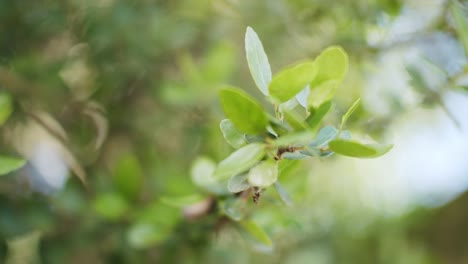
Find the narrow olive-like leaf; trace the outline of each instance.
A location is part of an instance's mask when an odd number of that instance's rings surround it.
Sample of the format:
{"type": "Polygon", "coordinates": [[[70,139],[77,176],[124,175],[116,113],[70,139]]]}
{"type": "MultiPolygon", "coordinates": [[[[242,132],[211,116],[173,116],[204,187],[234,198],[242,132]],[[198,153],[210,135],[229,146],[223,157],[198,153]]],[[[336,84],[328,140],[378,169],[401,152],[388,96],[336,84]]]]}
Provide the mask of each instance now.
{"type": "Polygon", "coordinates": [[[341,132],[344,127],[344,126],[349,118],[358,107],[360,104],[360,98],[358,98],[352,105],[348,110],[342,117],[341,125],[340,126],[339,133],[341,133],[341,132]]]}
{"type": "Polygon", "coordinates": [[[0,94],[0,126],[3,125],[8,118],[11,114],[13,110],[12,100],[10,95],[6,93],[2,92],[0,94]]]}
{"type": "Polygon", "coordinates": [[[223,119],[220,124],[220,128],[225,139],[232,147],[237,148],[238,148],[246,144],[246,142],[244,138],[244,134],[237,130],[231,120],[227,119],[223,119]]]}
{"type": "Polygon", "coordinates": [[[271,96],[275,99],[282,103],[287,101],[292,98],[307,86],[313,79],[315,75],[315,70],[313,62],[306,62],[284,69],[273,78],[268,88],[271,96]]]}
{"type": "Polygon", "coordinates": [[[234,175],[229,179],[228,184],[228,188],[230,192],[234,193],[238,193],[243,191],[246,190],[251,187],[251,186],[247,180],[248,174],[236,174],[238,175],[234,175]]]}
{"type": "Polygon", "coordinates": [[[307,108],[307,100],[310,93],[310,87],[308,84],[305,88],[296,95],[296,99],[299,104],[305,108],[307,108]]]}
{"type": "Polygon", "coordinates": [[[221,90],[220,95],[221,102],[224,112],[238,130],[248,134],[260,134],[264,132],[268,122],[268,118],[261,105],[254,99],[241,89],[231,87],[221,90]]]}
{"type": "Polygon", "coordinates": [[[314,138],[314,133],[311,131],[305,130],[307,131],[303,131],[289,134],[279,137],[279,138],[272,141],[272,145],[278,147],[282,146],[297,145],[306,145],[312,142],[314,138]]]}
{"type": "Polygon", "coordinates": [[[393,146],[392,144],[364,144],[354,141],[341,139],[337,139],[329,142],[329,148],[334,152],[341,155],[360,158],[373,158],[381,156],[388,152],[393,146]]]}
{"type": "Polygon", "coordinates": [[[173,196],[175,197],[169,196],[164,196],[160,198],[161,203],[172,207],[181,208],[194,204],[203,200],[205,198],[204,197],[198,194],[190,194],[192,195],[180,196],[173,196]]]}
{"type": "Polygon", "coordinates": [[[292,110],[288,111],[284,111],[283,113],[283,116],[285,120],[294,130],[298,131],[302,130],[307,129],[307,126],[304,121],[302,121],[298,114],[297,114],[292,110]]]}
{"type": "Polygon", "coordinates": [[[247,27],[245,38],[245,43],[246,55],[249,68],[252,76],[257,86],[263,94],[268,95],[268,86],[272,78],[272,74],[268,58],[265,52],[261,41],[255,31],[251,27],[247,27]]]}
{"type": "Polygon", "coordinates": [[[323,82],[331,80],[337,80],[339,84],[342,80],[347,72],[348,66],[348,57],[345,51],[341,47],[333,46],[326,49],[315,59],[314,63],[317,71],[316,76],[310,85],[311,90],[315,89],[315,87],[323,82]]]}
{"type": "Polygon", "coordinates": [[[289,193],[288,192],[285,188],[285,187],[281,185],[279,181],[276,181],[276,183],[274,185],[276,191],[281,199],[286,205],[291,206],[293,205],[292,200],[289,193]]]}
{"type": "Polygon", "coordinates": [[[326,114],[330,111],[332,105],[332,101],[328,101],[324,103],[323,103],[317,108],[311,108],[311,112],[310,116],[306,119],[306,121],[311,130],[315,131],[318,128],[326,114]]]}
{"type": "Polygon", "coordinates": [[[248,181],[250,185],[256,187],[265,188],[275,183],[278,177],[278,165],[276,161],[272,160],[267,160],[261,162],[256,166],[251,169],[248,174],[248,181]]]}
{"type": "Polygon", "coordinates": [[[251,243],[253,247],[257,250],[265,252],[270,252],[273,248],[273,244],[271,240],[264,230],[258,226],[255,222],[246,220],[239,222],[239,230],[241,234],[247,241],[251,243]]]}
{"type": "Polygon", "coordinates": [[[328,80],[316,86],[310,91],[308,99],[308,106],[310,107],[317,108],[319,107],[326,102],[331,100],[335,94],[336,90],[340,83],[340,81],[336,80],[328,80]]]}
{"type": "Polygon", "coordinates": [[[314,142],[310,144],[310,146],[318,148],[318,147],[322,147],[327,145],[330,141],[334,140],[338,135],[338,130],[335,128],[331,126],[325,126],[327,127],[323,127],[318,133],[316,138],[314,142]]]}
{"type": "Polygon", "coordinates": [[[25,165],[26,161],[23,159],[13,157],[1,156],[0,157],[0,175],[4,175],[16,170],[20,168],[25,165]]]}
{"type": "Polygon", "coordinates": [[[459,38],[465,50],[465,53],[468,54],[468,22],[462,8],[461,4],[457,1],[453,1],[450,5],[450,10],[455,26],[456,31],[459,38]]]}
{"type": "Polygon", "coordinates": [[[252,167],[265,156],[266,152],[264,144],[256,143],[252,143],[237,150],[225,159],[219,163],[218,167],[215,170],[214,174],[217,179],[226,179],[232,176],[246,171],[252,167]]]}

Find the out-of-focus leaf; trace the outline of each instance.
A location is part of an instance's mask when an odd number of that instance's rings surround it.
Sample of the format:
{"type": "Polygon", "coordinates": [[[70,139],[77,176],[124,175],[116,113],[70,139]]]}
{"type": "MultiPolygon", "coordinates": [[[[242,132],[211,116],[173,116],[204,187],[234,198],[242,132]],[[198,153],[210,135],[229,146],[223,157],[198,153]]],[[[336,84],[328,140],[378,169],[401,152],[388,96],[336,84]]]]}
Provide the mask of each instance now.
{"type": "Polygon", "coordinates": [[[229,119],[223,119],[220,124],[220,128],[224,137],[229,144],[234,148],[238,148],[246,144],[246,142],[244,138],[244,134],[237,130],[233,124],[229,119]]]}
{"type": "Polygon", "coordinates": [[[131,247],[138,249],[141,249],[149,247],[157,243],[162,241],[167,238],[170,233],[170,231],[163,228],[157,225],[150,223],[142,222],[138,222],[131,226],[127,233],[127,240],[131,247]]]}
{"type": "Polygon", "coordinates": [[[341,155],[353,157],[364,158],[373,158],[381,156],[388,152],[393,146],[392,144],[362,144],[358,142],[349,140],[340,139],[336,139],[329,143],[329,148],[334,152],[341,155]]]}
{"type": "Polygon", "coordinates": [[[292,200],[288,192],[279,182],[280,181],[276,181],[274,185],[275,189],[283,202],[287,205],[290,206],[293,204],[292,201],[292,200]]]}
{"type": "Polygon", "coordinates": [[[311,82],[315,75],[315,70],[313,62],[306,62],[284,69],[273,78],[268,88],[271,96],[275,99],[282,103],[289,100],[295,96],[302,90],[311,82]]]}
{"type": "Polygon", "coordinates": [[[359,107],[360,103],[360,98],[358,98],[348,110],[342,117],[341,125],[340,126],[339,133],[341,133],[341,132],[344,127],[344,126],[349,118],[358,107],[359,107]]]}
{"type": "Polygon", "coordinates": [[[173,197],[167,196],[161,197],[160,200],[162,203],[172,207],[181,208],[194,204],[203,200],[205,198],[204,197],[198,194],[191,194],[193,195],[179,196],[173,197]]]}
{"type": "Polygon", "coordinates": [[[210,159],[205,157],[198,157],[193,163],[191,170],[191,177],[193,182],[198,186],[212,193],[219,194],[225,194],[229,193],[225,185],[216,179],[213,174],[216,167],[216,163],[210,159]]]}
{"type": "Polygon", "coordinates": [[[317,108],[319,107],[326,102],[331,100],[332,98],[335,94],[336,89],[339,85],[341,81],[333,80],[328,80],[312,88],[308,98],[308,106],[310,107],[317,108]]]}
{"type": "Polygon", "coordinates": [[[465,53],[468,54],[468,24],[467,19],[462,9],[462,8],[461,4],[457,1],[451,1],[450,7],[450,11],[454,21],[455,25],[456,31],[460,39],[465,50],[465,53]]]}
{"type": "Polygon", "coordinates": [[[326,49],[315,59],[314,63],[317,71],[316,75],[314,79],[310,85],[311,90],[315,89],[315,85],[316,86],[326,81],[333,80],[340,82],[343,80],[348,68],[348,57],[345,51],[341,47],[333,46],[326,49]]]}
{"type": "Polygon", "coordinates": [[[23,159],[17,158],[4,156],[0,156],[0,175],[4,175],[16,170],[22,167],[27,162],[23,159]]]}
{"type": "Polygon", "coordinates": [[[282,154],[282,158],[284,159],[295,160],[300,160],[305,159],[310,157],[306,155],[305,155],[298,151],[294,152],[286,152],[282,154]]]}
{"type": "Polygon", "coordinates": [[[221,202],[221,207],[222,213],[229,217],[230,218],[235,221],[240,221],[244,216],[244,212],[243,208],[245,205],[245,201],[236,197],[231,197],[221,202]]]}
{"type": "Polygon", "coordinates": [[[13,111],[13,106],[11,97],[9,94],[2,92],[0,94],[0,126],[4,124],[13,111]]]}
{"type": "Polygon", "coordinates": [[[268,119],[261,105],[254,99],[242,90],[237,88],[226,88],[220,91],[220,96],[221,102],[224,112],[237,129],[247,134],[260,134],[264,132],[268,123],[268,119]]]}
{"type": "Polygon", "coordinates": [[[241,234],[256,250],[264,252],[269,252],[273,250],[273,244],[267,233],[260,227],[254,222],[249,220],[244,221],[240,221],[238,226],[241,234]]]}
{"type": "Polygon", "coordinates": [[[307,129],[307,127],[304,121],[302,121],[300,117],[293,111],[295,110],[291,110],[289,111],[284,111],[283,114],[285,121],[295,130],[302,130],[307,129]]]}
{"type": "Polygon", "coordinates": [[[40,239],[42,235],[40,231],[34,231],[14,238],[6,240],[8,247],[8,253],[6,257],[5,264],[18,264],[29,263],[33,264],[36,263],[40,263],[39,250],[40,239]]]}
{"type": "Polygon", "coordinates": [[[132,199],[136,199],[141,189],[143,178],[143,174],[140,163],[135,155],[131,153],[123,154],[118,161],[113,171],[113,181],[118,190],[128,198],[132,199]]]}
{"type": "Polygon", "coordinates": [[[251,187],[251,186],[247,180],[247,178],[248,174],[244,173],[246,174],[240,174],[234,175],[229,179],[228,184],[228,188],[230,192],[234,193],[238,193],[243,191],[251,187]]]}
{"type": "Polygon", "coordinates": [[[245,43],[246,55],[248,63],[249,68],[252,76],[257,86],[263,94],[268,95],[268,87],[272,79],[272,75],[270,65],[262,44],[257,34],[251,27],[247,27],[245,38],[245,43]]]}
{"type": "Polygon", "coordinates": [[[314,137],[314,133],[311,131],[305,130],[307,131],[303,131],[289,134],[279,137],[279,138],[272,141],[272,145],[279,147],[281,146],[298,145],[304,145],[308,144],[313,141],[314,137]]]}
{"type": "Polygon", "coordinates": [[[93,207],[96,213],[102,217],[109,220],[116,220],[124,217],[129,208],[127,201],[121,196],[117,193],[108,192],[110,193],[105,193],[99,194],[93,202],[93,207]]]}
{"type": "Polygon", "coordinates": [[[255,187],[265,188],[271,185],[277,181],[278,175],[278,163],[273,160],[267,160],[261,162],[256,166],[251,169],[248,174],[248,181],[251,186],[257,186],[255,187]]]}
{"type": "Polygon", "coordinates": [[[219,163],[218,167],[215,170],[214,174],[217,179],[226,179],[234,175],[244,172],[249,169],[253,166],[265,156],[266,152],[264,144],[256,143],[252,143],[237,150],[225,159],[219,163]]]}
{"type": "Polygon", "coordinates": [[[331,101],[326,101],[328,102],[323,103],[317,108],[311,108],[311,114],[306,120],[306,121],[310,128],[311,129],[315,131],[319,126],[321,122],[325,116],[329,111],[331,109],[332,103],[331,101]]]}

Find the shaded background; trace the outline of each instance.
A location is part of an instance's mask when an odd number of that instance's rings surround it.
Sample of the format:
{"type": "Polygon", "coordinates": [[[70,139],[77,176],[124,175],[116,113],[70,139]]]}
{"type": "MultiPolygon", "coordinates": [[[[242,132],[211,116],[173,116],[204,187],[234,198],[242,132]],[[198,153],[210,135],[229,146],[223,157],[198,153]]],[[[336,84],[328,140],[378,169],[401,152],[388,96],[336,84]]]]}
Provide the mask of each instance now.
{"type": "Polygon", "coordinates": [[[312,0],[279,1],[205,0],[139,1],[105,0],[26,1],[0,0],[0,90],[14,99],[14,113],[2,128],[1,153],[22,156],[29,160],[25,167],[0,179],[0,262],[15,263],[390,263],[468,263],[468,196],[465,192],[468,186],[468,97],[466,93],[466,61],[463,39],[468,33],[455,26],[452,8],[466,14],[463,3],[438,0],[393,1],[389,0],[328,1],[312,0]],[[342,45],[350,57],[350,69],[337,94],[336,104],[326,123],[337,124],[341,115],[358,96],[364,102],[350,121],[350,129],[359,135],[394,143],[395,147],[388,155],[372,161],[340,157],[304,162],[293,168],[282,181],[292,196],[295,205],[285,207],[266,193],[259,205],[251,204],[250,217],[266,230],[274,242],[274,252],[259,252],[227,224],[220,223],[218,215],[208,215],[194,220],[164,201],[164,197],[177,197],[200,193],[189,177],[192,163],[200,155],[220,161],[232,151],[222,137],[218,125],[223,116],[216,95],[223,83],[242,87],[261,100],[261,95],[250,76],[244,54],[244,35],[246,26],[252,26],[261,38],[274,72],[300,59],[312,58],[329,45],[342,45]],[[75,176],[86,177],[86,188],[75,176]]]}

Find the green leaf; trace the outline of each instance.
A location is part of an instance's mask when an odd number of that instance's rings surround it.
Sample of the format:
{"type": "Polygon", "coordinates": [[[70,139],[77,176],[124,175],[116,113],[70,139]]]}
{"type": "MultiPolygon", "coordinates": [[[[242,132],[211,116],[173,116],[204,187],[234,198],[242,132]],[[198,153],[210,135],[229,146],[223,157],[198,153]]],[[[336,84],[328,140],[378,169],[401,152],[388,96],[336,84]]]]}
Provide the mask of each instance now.
{"type": "Polygon", "coordinates": [[[338,83],[342,81],[347,71],[348,67],[348,57],[345,51],[341,47],[333,46],[326,49],[316,58],[314,62],[317,72],[316,76],[310,85],[311,90],[315,89],[315,86],[319,85],[324,82],[331,80],[335,80],[339,82],[338,83]]]}
{"type": "Polygon", "coordinates": [[[126,237],[130,245],[134,248],[138,249],[142,249],[147,248],[155,244],[164,240],[169,236],[171,231],[160,226],[150,223],[142,222],[138,222],[130,227],[127,233],[126,237]]]}
{"type": "Polygon", "coordinates": [[[302,121],[299,115],[292,110],[288,110],[290,111],[283,111],[283,116],[285,120],[293,129],[297,131],[307,129],[307,127],[304,121],[302,121]]]}
{"type": "Polygon", "coordinates": [[[117,193],[110,192],[112,193],[105,193],[99,194],[93,203],[93,207],[96,213],[102,217],[111,220],[116,220],[124,217],[129,208],[129,205],[125,199],[117,193]]]}
{"type": "Polygon", "coordinates": [[[360,104],[360,98],[358,98],[348,110],[343,116],[342,119],[339,131],[339,134],[341,134],[341,132],[344,127],[344,126],[349,118],[358,107],[360,104]]]}
{"type": "Polygon", "coordinates": [[[465,54],[467,54],[468,56],[468,23],[465,15],[462,9],[462,5],[457,1],[453,1],[450,5],[450,11],[454,21],[456,31],[459,38],[465,50],[465,54]]]}
{"type": "Polygon", "coordinates": [[[136,199],[141,189],[143,180],[143,172],[139,161],[135,155],[131,153],[128,153],[121,156],[118,161],[116,165],[113,169],[113,177],[112,179],[114,184],[120,192],[130,199],[136,199]]]}
{"type": "Polygon", "coordinates": [[[165,196],[160,198],[161,203],[162,203],[166,205],[178,208],[182,208],[196,203],[201,201],[205,198],[204,197],[198,194],[194,194],[190,195],[173,197],[165,196]]]}
{"type": "Polygon", "coordinates": [[[225,114],[231,121],[237,129],[247,134],[260,134],[264,132],[268,122],[268,118],[261,105],[254,99],[242,90],[237,88],[224,88],[220,93],[221,104],[225,114]]]}
{"type": "Polygon", "coordinates": [[[237,130],[232,122],[228,119],[223,119],[220,124],[220,128],[225,139],[232,147],[237,148],[241,147],[247,143],[244,138],[244,134],[237,130]]]}
{"type": "Polygon", "coordinates": [[[306,145],[313,141],[314,137],[314,133],[311,131],[305,130],[307,131],[303,131],[294,133],[287,134],[276,139],[272,141],[272,145],[278,147],[282,146],[297,145],[306,145]]]}
{"type": "Polygon", "coordinates": [[[272,241],[262,228],[261,228],[253,221],[246,220],[239,222],[238,228],[241,234],[247,241],[251,243],[254,248],[260,251],[268,252],[272,251],[273,247],[272,241]]]}
{"type": "Polygon", "coordinates": [[[271,96],[280,102],[285,102],[291,99],[308,85],[313,79],[315,75],[315,70],[313,62],[305,62],[294,66],[284,69],[273,78],[268,88],[271,96]]]}
{"type": "Polygon", "coordinates": [[[251,169],[248,174],[248,181],[251,186],[257,186],[255,187],[265,188],[271,185],[277,181],[278,175],[278,163],[273,160],[267,160],[260,163],[256,166],[251,169]]]}
{"type": "Polygon", "coordinates": [[[234,175],[239,174],[248,170],[264,157],[266,153],[265,146],[264,144],[256,143],[252,143],[237,150],[225,159],[219,163],[218,167],[215,170],[214,174],[217,179],[226,179],[234,175]]]}
{"type": "Polygon", "coordinates": [[[4,175],[16,170],[20,168],[25,165],[26,161],[23,159],[11,157],[4,156],[0,156],[0,175],[4,175]]]}
{"type": "Polygon", "coordinates": [[[9,94],[2,92],[0,94],[0,126],[4,124],[13,111],[13,106],[11,97],[9,94]]]}
{"type": "Polygon", "coordinates": [[[268,86],[272,78],[272,74],[269,62],[267,56],[265,52],[262,44],[257,34],[251,27],[247,27],[245,38],[245,43],[246,55],[248,63],[249,68],[252,76],[257,86],[263,94],[268,95],[268,86]]]}
{"type": "Polygon", "coordinates": [[[191,170],[191,178],[195,185],[212,193],[219,194],[225,194],[229,193],[226,188],[225,184],[221,183],[218,179],[214,177],[214,172],[216,167],[216,163],[210,159],[205,157],[198,157],[193,163],[191,170]]]}
{"type": "Polygon", "coordinates": [[[308,101],[308,106],[310,107],[317,108],[319,107],[326,102],[331,100],[335,94],[336,90],[340,83],[340,81],[336,80],[328,80],[314,87],[311,90],[309,94],[308,101]]]}
{"type": "Polygon", "coordinates": [[[308,85],[296,95],[296,99],[299,104],[305,108],[307,108],[307,100],[310,93],[310,86],[308,85]]]}
{"type": "Polygon", "coordinates": [[[244,211],[243,209],[245,205],[245,200],[241,199],[239,199],[236,197],[230,197],[225,200],[221,202],[221,210],[223,214],[227,216],[231,219],[235,221],[240,221],[244,216],[244,211]]]}
{"type": "Polygon", "coordinates": [[[228,184],[228,190],[233,193],[238,193],[243,191],[246,190],[251,187],[251,186],[247,180],[247,178],[248,174],[244,173],[246,174],[240,174],[234,175],[229,179],[228,184]]]}
{"type": "Polygon", "coordinates": [[[307,123],[310,128],[314,131],[318,128],[326,114],[330,111],[332,105],[332,101],[328,101],[324,103],[323,103],[317,108],[311,108],[311,114],[306,120],[307,123]]]}
{"type": "Polygon", "coordinates": [[[329,148],[334,152],[346,156],[362,158],[373,158],[381,156],[388,152],[393,146],[392,144],[364,144],[354,141],[341,139],[337,139],[329,142],[329,148]]]}
{"type": "Polygon", "coordinates": [[[280,184],[279,181],[276,181],[274,185],[276,191],[281,199],[286,205],[291,206],[293,205],[292,200],[288,192],[285,188],[285,187],[280,184]]]}
{"type": "Polygon", "coordinates": [[[300,160],[305,159],[310,157],[306,155],[305,155],[298,151],[294,151],[296,152],[286,152],[281,155],[281,156],[283,159],[296,160],[300,160]]]}

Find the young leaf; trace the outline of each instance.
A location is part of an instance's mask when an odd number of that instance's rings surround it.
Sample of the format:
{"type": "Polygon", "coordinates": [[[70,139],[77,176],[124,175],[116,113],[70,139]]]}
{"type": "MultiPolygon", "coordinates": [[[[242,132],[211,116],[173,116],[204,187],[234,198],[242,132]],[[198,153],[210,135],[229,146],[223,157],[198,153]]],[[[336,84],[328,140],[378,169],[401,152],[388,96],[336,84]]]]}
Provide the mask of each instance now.
{"type": "Polygon", "coordinates": [[[226,179],[232,176],[246,171],[253,166],[265,156],[266,152],[264,144],[256,143],[252,143],[237,150],[225,159],[219,163],[218,167],[215,170],[214,175],[218,180],[226,179]]]}
{"type": "Polygon", "coordinates": [[[248,174],[236,174],[238,175],[234,175],[229,179],[228,184],[228,188],[230,192],[234,193],[238,193],[243,191],[246,190],[251,187],[251,186],[247,180],[247,178],[248,174]]]}
{"type": "Polygon", "coordinates": [[[3,125],[13,111],[12,100],[9,94],[5,93],[1,92],[3,93],[0,93],[0,126],[3,125]]]}
{"type": "Polygon", "coordinates": [[[340,81],[336,80],[328,80],[312,88],[309,94],[308,101],[308,106],[310,107],[317,108],[323,104],[328,101],[330,101],[335,94],[336,90],[340,83],[340,81]]]}
{"type": "Polygon", "coordinates": [[[456,31],[459,38],[465,50],[465,53],[468,54],[468,23],[466,17],[463,12],[461,5],[458,1],[453,1],[450,5],[450,11],[454,21],[456,31]]]}
{"type": "Polygon", "coordinates": [[[257,34],[251,27],[247,27],[245,38],[245,43],[246,55],[248,63],[249,68],[252,76],[257,86],[263,94],[268,95],[268,86],[272,79],[272,75],[270,65],[262,44],[257,34]]]}
{"type": "Polygon", "coordinates": [[[393,146],[392,144],[362,144],[358,142],[349,140],[340,139],[336,139],[329,143],[329,148],[334,152],[346,156],[361,158],[373,158],[381,156],[388,152],[393,146]]]}
{"type": "Polygon", "coordinates": [[[327,144],[338,136],[338,132],[337,129],[331,126],[328,126],[324,127],[319,131],[315,140],[310,146],[316,148],[326,146],[327,144]]]}
{"type": "Polygon", "coordinates": [[[288,192],[279,182],[280,181],[276,181],[274,185],[275,189],[283,202],[287,205],[290,206],[292,206],[292,200],[288,192]]]}
{"type": "Polygon", "coordinates": [[[222,107],[226,115],[238,130],[248,134],[260,134],[264,132],[268,122],[268,118],[261,105],[254,99],[242,90],[237,88],[226,88],[220,91],[220,96],[222,107]]]}
{"type": "Polygon", "coordinates": [[[248,181],[251,186],[257,186],[255,187],[265,188],[275,183],[278,177],[278,165],[276,161],[272,160],[267,160],[260,163],[256,166],[251,169],[248,174],[248,181]]]}
{"type": "Polygon", "coordinates": [[[349,118],[352,114],[358,107],[360,104],[360,98],[358,98],[348,110],[343,116],[342,119],[339,131],[339,134],[341,134],[341,132],[344,127],[344,126],[349,118]]]}
{"type": "Polygon", "coordinates": [[[0,175],[4,175],[16,170],[22,167],[26,162],[25,160],[17,158],[4,156],[0,156],[0,175]]]}
{"type": "Polygon", "coordinates": [[[288,111],[283,111],[283,116],[285,120],[293,129],[297,131],[307,129],[307,127],[304,121],[302,121],[298,114],[293,111],[295,110],[290,110],[288,111]]]}
{"type": "Polygon", "coordinates": [[[317,73],[315,78],[310,85],[311,90],[316,88],[315,87],[323,82],[331,80],[336,80],[339,82],[341,82],[345,75],[347,71],[348,65],[348,57],[345,51],[341,47],[333,46],[326,49],[315,59],[314,64],[317,69],[317,73]]]}
{"type": "Polygon", "coordinates": [[[225,139],[232,147],[237,148],[238,148],[246,144],[246,142],[244,138],[244,134],[237,130],[232,122],[228,119],[223,119],[220,124],[220,128],[225,139]]]}
{"type": "Polygon", "coordinates": [[[317,108],[311,108],[311,114],[306,120],[307,123],[311,130],[315,131],[318,128],[326,114],[328,113],[331,108],[332,104],[331,101],[326,101],[328,102],[323,103],[317,108]]]}
{"type": "Polygon", "coordinates": [[[313,62],[305,62],[294,66],[284,69],[273,78],[268,88],[271,96],[280,102],[285,102],[292,98],[307,86],[313,79],[315,75],[315,70],[313,62]]]}
{"type": "Polygon", "coordinates": [[[239,230],[242,236],[255,247],[256,250],[267,252],[272,251],[273,245],[271,240],[264,230],[259,227],[255,222],[246,220],[239,222],[239,230]]]}

